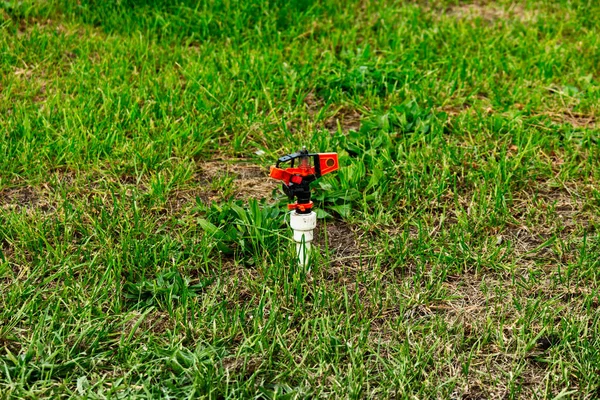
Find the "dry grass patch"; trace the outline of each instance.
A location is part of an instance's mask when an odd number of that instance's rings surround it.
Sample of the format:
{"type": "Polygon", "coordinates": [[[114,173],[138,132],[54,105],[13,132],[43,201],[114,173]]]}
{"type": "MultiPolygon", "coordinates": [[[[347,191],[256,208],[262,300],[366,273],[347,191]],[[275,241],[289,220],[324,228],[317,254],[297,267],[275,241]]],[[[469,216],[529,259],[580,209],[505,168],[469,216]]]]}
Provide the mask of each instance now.
{"type": "Polygon", "coordinates": [[[194,186],[174,190],[170,192],[165,205],[167,215],[177,214],[196,204],[198,197],[204,204],[209,204],[214,201],[219,202],[231,197],[242,200],[271,198],[273,191],[279,188],[278,182],[270,178],[268,169],[257,165],[237,160],[217,160],[203,162],[198,165],[198,172],[194,178],[194,186]]]}
{"type": "MultiPolygon", "coordinates": [[[[201,172],[200,179],[205,181],[209,185],[220,178],[228,186],[222,189],[233,194],[237,198],[246,200],[250,198],[260,199],[261,198],[268,198],[278,186],[277,181],[269,178],[269,172],[267,168],[247,163],[223,161],[213,161],[205,162],[200,165],[201,172]],[[226,179],[230,177],[233,179],[226,179]]],[[[216,190],[213,189],[212,193],[208,195],[208,200],[217,200],[221,198],[216,190]]]]}
{"type": "MultiPolygon", "coordinates": [[[[534,394],[543,395],[545,388],[545,377],[552,372],[551,366],[536,361],[536,357],[543,356],[558,340],[549,332],[542,335],[544,328],[536,323],[526,326],[521,325],[525,319],[523,310],[515,312],[512,304],[515,300],[525,305],[529,298],[529,292],[521,290],[511,282],[510,276],[491,276],[463,275],[460,280],[444,283],[452,298],[442,307],[434,308],[451,329],[462,331],[466,340],[474,342],[467,354],[460,349],[454,350],[463,354],[442,371],[442,375],[455,379],[459,382],[456,394],[462,398],[504,398],[518,387],[521,398],[529,398],[534,394]],[[520,337],[524,330],[533,332],[532,338],[539,334],[534,346],[529,349],[520,337]],[[498,321],[495,336],[489,337],[490,321],[498,321]]],[[[537,294],[530,293],[534,299],[537,294]]]]}
{"type": "Polygon", "coordinates": [[[592,129],[598,128],[597,120],[595,116],[571,111],[567,109],[566,111],[556,112],[548,111],[541,114],[548,116],[554,122],[558,124],[567,124],[571,125],[575,128],[592,129]]]}
{"type": "Polygon", "coordinates": [[[472,20],[479,18],[490,23],[500,20],[516,20],[520,22],[535,22],[538,16],[536,11],[527,9],[522,4],[514,3],[508,6],[504,6],[491,2],[480,1],[471,3],[462,4],[450,7],[444,11],[445,15],[459,19],[472,20]]]}
{"type": "Polygon", "coordinates": [[[458,398],[467,399],[502,399],[511,398],[513,394],[518,393],[518,398],[535,398],[535,396],[544,396],[546,383],[544,379],[547,373],[546,369],[540,366],[540,364],[527,358],[521,358],[503,353],[497,348],[491,346],[487,351],[472,355],[469,364],[469,374],[464,374],[464,365],[460,362],[448,368],[447,375],[459,381],[458,387],[453,394],[458,398]]]}
{"type": "Polygon", "coordinates": [[[521,198],[515,199],[515,205],[514,209],[515,223],[510,224],[507,229],[498,236],[500,240],[512,240],[515,245],[513,249],[515,256],[522,260],[546,261],[550,262],[555,261],[565,262],[575,254],[563,254],[558,257],[552,250],[556,244],[570,244],[569,253],[577,252],[573,246],[581,242],[584,235],[593,230],[595,225],[599,222],[597,213],[588,206],[584,198],[579,196],[577,188],[551,189],[546,187],[538,187],[533,192],[520,194],[521,198]]]}
{"type": "Polygon", "coordinates": [[[0,208],[6,212],[24,211],[31,212],[38,210],[45,213],[54,211],[58,208],[58,204],[52,197],[51,189],[45,185],[44,187],[38,188],[26,185],[26,186],[7,188],[0,191],[0,208]]]}

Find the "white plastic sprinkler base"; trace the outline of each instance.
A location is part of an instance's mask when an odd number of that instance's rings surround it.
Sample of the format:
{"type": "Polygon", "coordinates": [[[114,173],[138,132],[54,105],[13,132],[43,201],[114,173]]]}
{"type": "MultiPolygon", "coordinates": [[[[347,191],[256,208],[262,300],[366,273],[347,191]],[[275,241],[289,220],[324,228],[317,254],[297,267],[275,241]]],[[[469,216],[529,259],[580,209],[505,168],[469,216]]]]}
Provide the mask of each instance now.
{"type": "Polygon", "coordinates": [[[316,213],[312,211],[307,214],[300,214],[293,210],[290,214],[290,225],[294,232],[293,237],[296,244],[296,253],[299,266],[304,267],[308,265],[310,256],[311,246],[313,239],[313,231],[316,227],[317,221],[317,217],[316,213]]]}

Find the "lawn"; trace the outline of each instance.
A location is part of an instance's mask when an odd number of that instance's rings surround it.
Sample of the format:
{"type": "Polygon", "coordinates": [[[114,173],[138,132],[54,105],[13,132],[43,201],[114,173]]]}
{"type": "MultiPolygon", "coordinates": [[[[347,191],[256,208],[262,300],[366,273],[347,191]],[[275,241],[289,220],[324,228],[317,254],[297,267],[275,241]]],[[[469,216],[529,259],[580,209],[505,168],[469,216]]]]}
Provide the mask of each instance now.
{"type": "Polygon", "coordinates": [[[234,0],[106,0],[0,0],[0,398],[463,398],[600,398],[600,2],[589,0],[502,1],[234,0]],[[297,267],[285,218],[287,199],[267,173],[278,157],[306,146],[313,152],[339,152],[340,169],[312,185],[320,218],[313,260],[308,268],[297,267]]]}

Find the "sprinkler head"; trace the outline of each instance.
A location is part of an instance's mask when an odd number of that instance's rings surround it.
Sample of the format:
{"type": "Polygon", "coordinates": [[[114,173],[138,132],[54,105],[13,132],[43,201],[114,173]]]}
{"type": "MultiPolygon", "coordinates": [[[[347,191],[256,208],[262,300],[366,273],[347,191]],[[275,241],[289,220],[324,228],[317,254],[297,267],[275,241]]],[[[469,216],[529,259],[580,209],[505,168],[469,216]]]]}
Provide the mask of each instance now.
{"type": "Polygon", "coordinates": [[[271,167],[270,172],[270,176],[275,179],[282,181],[282,188],[284,192],[292,201],[296,200],[295,203],[289,204],[288,208],[295,211],[300,214],[307,214],[311,212],[312,207],[310,183],[324,175],[337,170],[339,167],[337,153],[309,153],[304,145],[301,151],[283,156],[278,159],[276,165],[271,167]],[[281,168],[280,165],[290,163],[289,168],[281,168]],[[297,167],[295,162],[298,161],[297,167]]]}

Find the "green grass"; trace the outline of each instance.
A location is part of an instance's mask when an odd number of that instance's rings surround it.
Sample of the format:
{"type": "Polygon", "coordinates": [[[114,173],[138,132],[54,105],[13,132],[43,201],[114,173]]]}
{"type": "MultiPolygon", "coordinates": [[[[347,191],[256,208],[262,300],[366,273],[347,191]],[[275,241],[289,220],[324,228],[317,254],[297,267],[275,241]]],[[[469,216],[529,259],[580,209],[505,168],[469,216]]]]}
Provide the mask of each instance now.
{"type": "Polygon", "coordinates": [[[600,397],[600,126],[600,5],[594,1],[578,0],[509,2],[409,1],[122,1],[0,1],[0,398],[590,398],[600,397]],[[313,186],[321,217],[317,251],[309,271],[296,266],[284,218],[286,201],[266,175],[277,156],[298,150],[303,144],[313,151],[338,151],[341,169],[313,186]]]}

